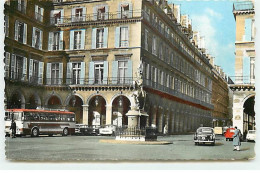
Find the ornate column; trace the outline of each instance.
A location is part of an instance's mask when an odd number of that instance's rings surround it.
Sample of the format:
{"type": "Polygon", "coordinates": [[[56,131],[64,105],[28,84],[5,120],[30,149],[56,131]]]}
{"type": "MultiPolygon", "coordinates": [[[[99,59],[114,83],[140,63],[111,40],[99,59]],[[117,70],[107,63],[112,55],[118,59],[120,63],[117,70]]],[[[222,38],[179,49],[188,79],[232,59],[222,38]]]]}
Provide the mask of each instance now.
{"type": "Polygon", "coordinates": [[[111,125],[112,123],[112,105],[106,105],[106,125],[111,125]]]}
{"type": "Polygon", "coordinates": [[[83,124],[89,125],[88,124],[88,120],[89,108],[88,110],[89,106],[90,105],[82,105],[83,109],[83,124]]]}

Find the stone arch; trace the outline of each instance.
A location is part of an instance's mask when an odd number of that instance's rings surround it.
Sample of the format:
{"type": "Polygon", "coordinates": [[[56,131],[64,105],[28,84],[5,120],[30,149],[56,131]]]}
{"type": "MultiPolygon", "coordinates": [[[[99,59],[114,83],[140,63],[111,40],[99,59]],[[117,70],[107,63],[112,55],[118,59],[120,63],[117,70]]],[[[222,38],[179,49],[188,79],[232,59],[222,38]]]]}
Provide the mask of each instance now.
{"type": "Polygon", "coordinates": [[[106,111],[107,101],[103,94],[95,93],[88,97],[86,104],[88,105],[88,125],[105,125],[106,123],[106,111]]]}
{"type": "Polygon", "coordinates": [[[131,107],[135,105],[134,100],[130,98],[132,98],[133,97],[129,97],[129,96],[125,94],[118,93],[116,94],[111,98],[110,105],[112,105],[113,101],[119,96],[123,96],[127,97],[130,102],[130,105],[131,107]]]}
{"type": "Polygon", "coordinates": [[[17,90],[13,92],[8,100],[9,100],[8,103],[9,101],[8,106],[8,108],[15,108],[13,107],[18,108],[25,108],[25,103],[26,103],[24,95],[22,92],[23,91],[17,90]],[[17,97],[17,96],[21,98],[19,100],[15,100],[14,96],[15,97],[17,97]],[[18,104],[20,105],[16,105],[16,103],[18,104]]]}
{"type": "MultiPolygon", "coordinates": [[[[29,104],[35,104],[35,106],[36,108],[41,106],[42,104],[39,94],[35,92],[36,93],[31,94],[29,97],[29,104]],[[30,100],[33,99],[35,100],[30,100]]],[[[28,107],[33,108],[31,106],[28,107]]]]}
{"type": "Polygon", "coordinates": [[[48,94],[45,100],[45,102],[44,106],[48,106],[48,102],[51,97],[55,96],[60,100],[61,106],[63,103],[61,96],[54,92],[49,94],[48,94]]]}
{"type": "Polygon", "coordinates": [[[86,105],[89,105],[90,100],[94,97],[96,96],[100,96],[103,97],[106,103],[106,105],[108,105],[108,101],[106,97],[104,97],[106,96],[100,93],[94,93],[92,94],[88,97],[86,101],[86,105]]]}
{"type": "Polygon", "coordinates": [[[73,96],[73,95],[76,96],[78,96],[82,101],[84,106],[84,99],[80,94],[76,93],[74,94],[72,95],[73,94],[69,94],[66,98],[64,104],[66,106],[68,106],[70,101],[73,96]]]}
{"type": "Polygon", "coordinates": [[[246,96],[246,98],[245,96],[241,102],[242,108],[244,104],[249,98],[254,97],[255,97],[255,94],[250,94],[246,96]]]}

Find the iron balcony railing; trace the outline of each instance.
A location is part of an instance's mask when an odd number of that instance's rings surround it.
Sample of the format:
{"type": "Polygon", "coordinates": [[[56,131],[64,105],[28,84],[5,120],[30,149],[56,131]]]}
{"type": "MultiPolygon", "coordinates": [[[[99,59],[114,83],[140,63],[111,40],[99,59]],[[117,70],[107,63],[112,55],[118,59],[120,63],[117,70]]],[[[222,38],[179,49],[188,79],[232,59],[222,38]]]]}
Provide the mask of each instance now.
{"type": "Polygon", "coordinates": [[[235,84],[254,85],[255,83],[255,78],[251,76],[229,76],[229,77],[233,83],[229,82],[229,84],[235,84]]]}
{"type": "Polygon", "coordinates": [[[206,107],[211,108],[213,109],[213,105],[212,104],[190,96],[182,93],[176,90],[164,85],[162,85],[156,82],[152,81],[149,79],[144,79],[143,82],[144,82],[144,86],[161,91],[161,92],[168,93],[170,95],[172,95],[176,97],[181,98],[190,102],[194,102],[193,103],[202,105],[206,107]]]}
{"type": "Polygon", "coordinates": [[[128,85],[133,85],[134,78],[128,77],[130,78],[126,77],[122,78],[116,77],[115,78],[111,77],[112,78],[66,78],[64,81],[63,78],[46,78],[46,80],[45,84],[48,85],[91,85],[108,86],[108,85],[110,86],[117,85],[115,86],[125,85],[130,86],[128,85]]]}
{"type": "Polygon", "coordinates": [[[50,20],[50,25],[61,24],[80,23],[84,22],[99,21],[103,21],[119,19],[129,19],[133,18],[142,17],[142,10],[135,10],[137,11],[119,12],[113,12],[99,13],[95,13],[79,16],[62,16],[58,18],[56,17],[51,17],[50,20]]]}

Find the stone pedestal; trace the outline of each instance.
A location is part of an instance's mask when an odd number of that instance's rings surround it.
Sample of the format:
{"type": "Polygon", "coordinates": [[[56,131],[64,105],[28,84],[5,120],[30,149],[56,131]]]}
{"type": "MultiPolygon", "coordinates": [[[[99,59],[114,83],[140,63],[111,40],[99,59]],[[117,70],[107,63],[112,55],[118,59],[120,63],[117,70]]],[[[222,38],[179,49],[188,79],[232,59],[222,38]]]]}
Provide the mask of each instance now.
{"type": "Polygon", "coordinates": [[[128,127],[139,127],[139,116],[128,116],[128,127]]]}

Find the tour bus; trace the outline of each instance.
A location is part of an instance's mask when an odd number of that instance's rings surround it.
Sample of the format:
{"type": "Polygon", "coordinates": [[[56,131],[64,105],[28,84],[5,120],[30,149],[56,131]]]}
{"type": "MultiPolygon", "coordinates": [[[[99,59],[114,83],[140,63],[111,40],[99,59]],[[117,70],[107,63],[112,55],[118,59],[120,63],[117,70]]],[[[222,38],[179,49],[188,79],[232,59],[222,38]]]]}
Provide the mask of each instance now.
{"type": "Polygon", "coordinates": [[[61,134],[64,136],[75,133],[75,115],[73,112],[63,111],[46,110],[34,109],[7,109],[5,112],[5,129],[6,135],[11,135],[11,131],[10,126],[13,119],[16,123],[16,134],[20,136],[29,135],[33,137],[35,137],[41,135],[47,135],[51,136],[55,134],[61,134]]]}

